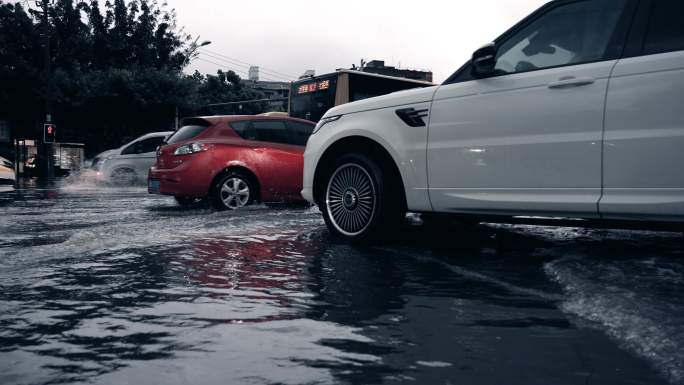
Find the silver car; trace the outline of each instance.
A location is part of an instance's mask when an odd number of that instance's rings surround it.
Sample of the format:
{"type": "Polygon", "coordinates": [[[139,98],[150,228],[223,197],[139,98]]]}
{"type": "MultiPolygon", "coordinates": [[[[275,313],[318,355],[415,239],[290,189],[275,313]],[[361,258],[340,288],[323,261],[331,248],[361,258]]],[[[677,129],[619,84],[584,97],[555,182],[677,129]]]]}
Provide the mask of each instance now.
{"type": "Polygon", "coordinates": [[[163,143],[164,139],[173,133],[171,130],[166,132],[155,132],[144,135],[114,150],[109,150],[99,154],[93,159],[92,168],[96,173],[98,179],[118,185],[129,185],[146,181],[148,170],[155,162],[157,148],[163,143]]]}
{"type": "Polygon", "coordinates": [[[16,180],[14,167],[13,163],[6,159],[0,156],[0,193],[9,192],[14,191],[14,187],[16,180]]]}

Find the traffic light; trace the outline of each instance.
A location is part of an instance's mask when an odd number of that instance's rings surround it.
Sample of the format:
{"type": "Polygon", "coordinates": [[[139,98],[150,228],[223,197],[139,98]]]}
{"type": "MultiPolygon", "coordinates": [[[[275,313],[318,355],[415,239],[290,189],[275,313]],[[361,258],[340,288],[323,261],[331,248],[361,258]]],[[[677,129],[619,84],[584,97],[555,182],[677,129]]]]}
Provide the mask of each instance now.
{"type": "Polygon", "coordinates": [[[46,123],[45,125],[44,123],[44,143],[54,143],[56,140],[56,133],[57,135],[56,125],[50,123],[46,123]]]}

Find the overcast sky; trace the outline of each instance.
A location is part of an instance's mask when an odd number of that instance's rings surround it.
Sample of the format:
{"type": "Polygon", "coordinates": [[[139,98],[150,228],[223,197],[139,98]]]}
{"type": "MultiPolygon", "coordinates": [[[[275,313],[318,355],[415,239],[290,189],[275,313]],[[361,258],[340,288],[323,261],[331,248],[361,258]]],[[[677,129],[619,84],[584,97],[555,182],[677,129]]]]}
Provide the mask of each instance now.
{"type": "Polygon", "coordinates": [[[176,9],[179,26],[185,27],[186,32],[213,42],[206,49],[214,53],[206,52],[193,62],[188,71],[198,69],[204,73],[214,73],[219,68],[236,70],[242,77],[246,77],[246,63],[262,66],[261,80],[279,80],[283,77],[297,77],[308,69],[314,69],[319,75],[360,63],[360,58],[385,60],[387,65],[433,70],[435,83],[442,81],[465,62],[470,56],[473,50],[491,41],[519,20],[548,1],[546,0],[480,0],[476,1],[454,0],[350,0],[344,1],[312,0],[247,0],[237,1],[215,0],[167,0],[169,6],[176,9]],[[220,59],[217,53],[229,58],[232,64],[220,59]],[[266,74],[267,69],[278,73],[266,74]]]}

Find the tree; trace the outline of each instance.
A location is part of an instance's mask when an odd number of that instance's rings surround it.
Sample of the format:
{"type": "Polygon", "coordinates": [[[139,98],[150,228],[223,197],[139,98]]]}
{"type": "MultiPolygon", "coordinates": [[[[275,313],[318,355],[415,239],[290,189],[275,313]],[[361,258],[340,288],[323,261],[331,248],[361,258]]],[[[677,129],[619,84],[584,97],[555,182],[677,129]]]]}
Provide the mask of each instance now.
{"type": "Polygon", "coordinates": [[[265,110],[266,104],[246,104],[242,106],[209,108],[207,104],[263,98],[261,94],[242,86],[239,76],[231,71],[204,76],[197,73],[189,77],[181,73],[186,60],[190,36],[177,27],[174,11],[158,5],[155,0],[106,0],[103,5],[97,0],[55,0],[49,8],[52,70],[51,83],[44,78],[43,71],[40,12],[23,9],[22,3],[9,4],[0,0],[0,120],[10,120],[15,128],[14,137],[39,138],[44,116],[44,96],[49,91],[53,101],[53,120],[60,128],[59,141],[84,142],[89,154],[121,145],[125,139],[149,132],[173,128],[175,107],[179,106],[183,115],[226,113],[259,113],[265,110]]]}
{"type": "Polygon", "coordinates": [[[49,92],[52,96],[54,111],[53,118],[60,128],[60,141],[85,141],[89,152],[98,151],[105,147],[119,145],[122,137],[149,131],[169,128],[173,120],[174,106],[181,100],[191,99],[197,87],[179,74],[184,60],[183,52],[189,36],[176,28],[175,15],[152,0],[106,1],[103,8],[98,0],[57,0],[51,3],[49,10],[49,31],[51,38],[52,88],[44,77],[41,43],[41,22],[39,10],[26,10],[21,3],[10,4],[0,0],[0,119],[9,120],[15,128],[14,137],[38,138],[44,114],[44,95],[49,92]]]}
{"type": "Polygon", "coordinates": [[[40,38],[39,31],[30,15],[18,4],[6,4],[0,1],[0,119],[11,119],[18,126],[32,125],[36,106],[40,106],[42,112],[42,96],[39,91],[42,69],[36,63],[41,63],[40,38]]]}
{"type": "Polygon", "coordinates": [[[191,78],[199,84],[195,100],[193,100],[194,107],[194,112],[198,114],[258,114],[266,111],[267,107],[267,103],[248,103],[240,105],[208,107],[210,104],[242,101],[260,99],[264,97],[264,95],[242,85],[240,77],[235,72],[218,70],[215,76],[209,75],[203,76],[197,72],[191,78]]]}

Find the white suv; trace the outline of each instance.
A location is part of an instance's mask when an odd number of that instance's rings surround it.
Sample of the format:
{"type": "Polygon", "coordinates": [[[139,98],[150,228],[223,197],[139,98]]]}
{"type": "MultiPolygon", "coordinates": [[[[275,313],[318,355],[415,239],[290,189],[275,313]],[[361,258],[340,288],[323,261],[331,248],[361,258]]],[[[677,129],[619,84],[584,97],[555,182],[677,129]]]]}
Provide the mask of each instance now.
{"type": "Polygon", "coordinates": [[[684,0],[564,0],[551,2],[523,20],[492,43],[474,53],[473,58],[440,86],[401,92],[336,107],[326,112],[306,146],[303,197],[319,206],[331,231],[349,239],[361,239],[400,222],[405,211],[464,215],[487,220],[512,221],[522,216],[580,218],[588,225],[684,224],[684,0]]]}
{"type": "Polygon", "coordinates": [[[116,149],[106,151],[97,155],[93,160],[92,167],[97,173],[99,179],[110,182],[117,185],[128,185],[136,183],[146,182],[149,168],[156,162],[156,150],[173,131],[166,132],[155,132],[144,135],[116,149]]]}

